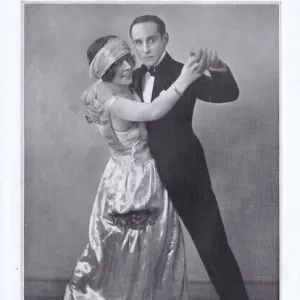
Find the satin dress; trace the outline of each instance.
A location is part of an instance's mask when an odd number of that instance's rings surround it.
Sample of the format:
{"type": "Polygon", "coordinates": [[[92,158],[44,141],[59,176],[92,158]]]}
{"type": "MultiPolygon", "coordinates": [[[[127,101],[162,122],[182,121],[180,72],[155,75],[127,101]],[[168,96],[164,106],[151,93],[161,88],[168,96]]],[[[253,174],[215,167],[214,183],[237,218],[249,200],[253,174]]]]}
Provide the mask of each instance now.
{"type": "MultiPolygon", "coordinates": [[[[97,125],[101,133],[111,150],[111,155],[100,182],[97,192],[89,223],[89,241],[78,261],[71,279],[66,289],[64,300],[187,300],[187,293],[186,259],[183,236],[178,215],[163,186],[158,175],[155,163],[150,154],[147,141],[147,132],[144,123],[134,123],[130,129],[124,132],[119,132],[113,129],[108,108],[113,102],[108,100],[100,105],[101,117],[101,124],[97,125]]],[[[134,93],[134,101],[140,101],[139,97],[134,93]]]]}

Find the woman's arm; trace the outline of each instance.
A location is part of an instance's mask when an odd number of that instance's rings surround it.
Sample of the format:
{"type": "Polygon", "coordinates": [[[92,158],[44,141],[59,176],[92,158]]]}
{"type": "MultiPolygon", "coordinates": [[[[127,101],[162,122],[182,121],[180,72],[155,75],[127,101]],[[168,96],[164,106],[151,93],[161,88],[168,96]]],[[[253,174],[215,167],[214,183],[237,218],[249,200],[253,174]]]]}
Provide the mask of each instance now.
{"type": "Polygon", "coordinates": [[[109,109],[112,114],[122,119],[130,121],[151,121],[159,119],[166,115],[177,102],[186,88],[187,86],[184,84],[179,84],[176,81],[168,90],[160,92],[162,93],[150,103],[145,103],[133,101],[129,99],[125,98],[121,96],[115,95],[105,102],[105,106],[109,109]]]}
{"type": "Polygon", "coordinates": [[[103,101],[112,114],[122,119],[130,121],[151,121],[159,119],[166,115],[177,102],[182,95],[186,88],[200,76],[201,72],[199,72],[199,64],[202,63],[201,60],[197,62],[197,58],[193,54],[188,60],[184,66],[179,77],[168,90],[164,91],[150,103],[146,103],[136,102],[118,95],[113,95],[111,91],[104,84],[100,83],[97,90],[97,95],[101,97],[101,103],[103,101]],[[108,100],[103,100],[103,98],[108,100]]]}

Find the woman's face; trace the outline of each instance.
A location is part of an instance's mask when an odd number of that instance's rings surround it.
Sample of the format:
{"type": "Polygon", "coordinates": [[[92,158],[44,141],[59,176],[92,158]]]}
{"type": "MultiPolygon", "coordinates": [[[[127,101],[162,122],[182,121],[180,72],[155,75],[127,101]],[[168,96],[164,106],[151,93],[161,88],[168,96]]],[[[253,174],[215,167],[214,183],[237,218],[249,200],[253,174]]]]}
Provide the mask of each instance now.
{"type": "Polygon", "coordinates": [[[127,54],[120,59],[115,62],[111,67],[114,70],[115,74],[114,79],[113,77],[112,82],[118,85],[130,85],[132,82],[132,76],[134,63],[131,54],[127,54]]]}

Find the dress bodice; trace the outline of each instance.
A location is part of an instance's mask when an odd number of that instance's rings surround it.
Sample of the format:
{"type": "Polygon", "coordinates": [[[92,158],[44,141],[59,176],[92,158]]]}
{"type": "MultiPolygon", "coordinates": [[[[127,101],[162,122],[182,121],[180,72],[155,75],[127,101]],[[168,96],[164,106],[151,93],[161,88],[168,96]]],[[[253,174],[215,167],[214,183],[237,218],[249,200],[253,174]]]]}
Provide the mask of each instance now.
{"type": "MultiPolygon", "coordinates": [[[[114,160],[125,163],[136,163],[141,162],[147,160],[151,158],[149,149],[148,144],[148,138],[145,123],[141,122],[134,122],[128,130],[124,131],[119,131],[114,129],[112,123],[111,117],[107,103],[101,103],[99,110],[101,117],[101,123],[97,125],[99,130],[109,146],[111,151],[112,157],[114,160]]],[[[133,91],[134,101],[141,101],[138,95],[133,91]]]]}

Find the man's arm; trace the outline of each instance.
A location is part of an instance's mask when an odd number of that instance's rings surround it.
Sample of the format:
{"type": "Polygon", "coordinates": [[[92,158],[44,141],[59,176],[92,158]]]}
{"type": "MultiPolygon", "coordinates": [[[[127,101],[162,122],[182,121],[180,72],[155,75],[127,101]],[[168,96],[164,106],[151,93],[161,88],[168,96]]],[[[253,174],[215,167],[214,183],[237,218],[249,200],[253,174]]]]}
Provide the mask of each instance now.
{"type": "Polygon", "coordinates": [[[206,51],[208,57],[207,62],[207,69],[209,70],[210,76],[204,74],[197,80],[192,84],[191,89],[195,97],[199,99],[207,102],[216,103],[225,103],[235,101],[239,96],[239,89],[237,84],[228,66],[220,60],[216,52],[217,51],[207,50],[206,51]]]}

